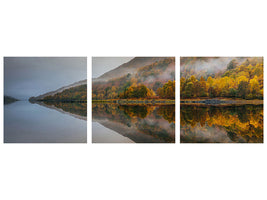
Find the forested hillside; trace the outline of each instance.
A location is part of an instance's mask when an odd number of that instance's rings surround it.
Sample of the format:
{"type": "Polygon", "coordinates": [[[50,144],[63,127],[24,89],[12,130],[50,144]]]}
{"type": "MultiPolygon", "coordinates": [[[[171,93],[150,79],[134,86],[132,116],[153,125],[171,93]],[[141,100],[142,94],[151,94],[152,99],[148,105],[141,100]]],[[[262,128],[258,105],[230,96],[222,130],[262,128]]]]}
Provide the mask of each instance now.
{"type": "Polygon", "coordinates": [[[64,90],[64,91],[51,96],[47,96],[42,100],[47,101],[86,101],[87,99],[87,85],[81,85],[79,86],[78,86],[64,90]]]}
{"type": "Polygon", "coordinates": [[[35,97],[31,97],[30,96],[29,101],[86,101],[87,99],[87,80],[82,80],[66,86],[60,88],[56,90],[45,93],[35,97]]]}
{"type": "MultiPolygon", "coordinates": [[[[208,76],[200,76],[204,70],[197,71],[197,68],[191,68],[193,75],[188,76],[190,66],[184,67],[182,72],[181,68],[180,91],[180,95],[182,99],[187,98],[191,98],[206,97],[210,98],[221,97],[233,98],[250,99],[263,99],[263,58],[236,58],[238,59],[232,58],[227,65],[223,66],[224,70],[218,70],[213,74],[208,74],[208,76]]],[[[180,62],[184,65],[184,62],[201,62],[203,61],[189,60],[184,60],[180,62]]],[[[203,58],[204,60],[211,58],[203,58]]]]}
{"type": "Polygon", "coordinates": [[[113,99],[122,98],[120,99],[135,98],[162,98],[175,99],[175,58],[170,57],[159,61],[154,62],[154,63],[137,68],[134,72],[126,74],[126,75],[111,79],[107,81],[97,82],[93,81],[92,88],[92,96],[93,100],[113,99]]]}

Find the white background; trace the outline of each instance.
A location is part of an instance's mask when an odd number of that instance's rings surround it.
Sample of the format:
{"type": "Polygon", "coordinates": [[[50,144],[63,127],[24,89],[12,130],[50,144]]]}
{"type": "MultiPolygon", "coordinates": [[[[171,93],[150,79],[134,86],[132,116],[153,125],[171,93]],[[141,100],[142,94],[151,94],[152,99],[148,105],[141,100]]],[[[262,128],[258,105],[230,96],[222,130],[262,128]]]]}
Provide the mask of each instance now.
{"type": "MultiPolygon", "coordinates": [[[[223,199],[266,199],[266,169],[267,149],[266,144],[179,144],[179,102],[176,107],[176,144],[91,144],[91,106],[89,102],[88,107],[88,144],[0,144],[0,199],[9,200],[31,200],[106,199],[122,200],[129,199],[184,199],[202,199],[206,200],[223,199]]],[[[91,56],[176,56],[177,103],[179,100],[179,56],[266,56],[266,1],[240,1],[228,0],[220,1],[174,0],[154,1],[138,0],[131,1],[121,0],[96,0],[92,1],[48,0],[44,1],[34,0],[1,0],[0,9],[0,56],[88,56],[88,81],[91,77],[91,56]]],[[[91,98],[91,83],[88,82],[88,98],[91,98]]],[[[0,86],[2,97],[3,89],[3,79],[0,86]]],[[[3,127],[3,115],[1,115],[1,127],[3,127]]],[[[0,138],[3,142],[2,128],[0,138]]],[[[4,107],[0,107],[2,113],[4,107]]],[[[3,74],[1,69],[1,80],[3,74]]]]}

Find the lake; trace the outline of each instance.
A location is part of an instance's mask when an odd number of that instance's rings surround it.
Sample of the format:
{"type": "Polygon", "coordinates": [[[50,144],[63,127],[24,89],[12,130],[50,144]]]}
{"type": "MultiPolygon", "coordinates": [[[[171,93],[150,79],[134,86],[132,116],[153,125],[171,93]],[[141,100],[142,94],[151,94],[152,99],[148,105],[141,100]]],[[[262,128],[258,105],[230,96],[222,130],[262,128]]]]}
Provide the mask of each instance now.
{"type": "Polygon", "coordinates": [[[107,103],[92,103],[92,142],[95,143],[175,143],[175,105],[123,105],[107,103]]]}
{"type": "Polygon", "coordinates": [[[263,105],[246,105],[226,106],[192,105],[181,105],[180,110],[180,142],[183,143],[263,143],[263,105]]]}
{"type": "Polygon", "coordinates": [[[87,143],[87,129],[86,112],[87,108],[86,103],[64,103],[60,102],[54,103],[49,103],[39,102],[34,104],[27,101],[17,101],[10,104],[4,105],[4,142],[7,143],[87,143]]]}

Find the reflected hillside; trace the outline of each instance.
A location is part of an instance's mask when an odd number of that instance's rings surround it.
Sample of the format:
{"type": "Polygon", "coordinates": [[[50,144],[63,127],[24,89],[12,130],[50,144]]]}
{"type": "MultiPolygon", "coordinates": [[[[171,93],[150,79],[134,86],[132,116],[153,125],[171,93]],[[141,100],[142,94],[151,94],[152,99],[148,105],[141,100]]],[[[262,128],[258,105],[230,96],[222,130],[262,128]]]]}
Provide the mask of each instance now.
{"type": "Polygon", "coordinates": [[[175,142],[175,106],[173,105],[150,106],[146,105],[126,105],[110,104],[96,103],[92,105],[92,113],[93,121],[97,122],[110,129],[136,142],[142,143],[146,142],[157,143],[165,142],[171,143],[175,142]]]}
{"type": "Polygon", "coordinates": [[[83,102],[65,102],[47,101],[37,101],[33,102],[46,107],[47,107],[51,109],[54,109],[58,111],[63,113],[68,114],[74,117],[85,120],[87,119],[87,103],[83,102]]]}
{"type": "Polygon", "coordinates": [[[5,95],[4,98],[4,103],[5,105],[14,103],[14,102],[18,101],[18,99],[8,96],[5,95]]]}
{"type": "Polygon", "coordinates": [[[256,143],[263,143],[263,105],[253,105],[231,106],[190,106],[182,105],[180,113],[181,113],[181,142],[187,143],[196,142],[222,142],[227,143],[233,142],[256,143]]]}
{"type": "Polygon", "coordinates": [[[87,116],[87,103],[73,103],[57,102],[43,102],[47,105],[50,105],[51,107],[51,105],[63,110],[70,113],[75,114],[82,116],[87,116]]]}

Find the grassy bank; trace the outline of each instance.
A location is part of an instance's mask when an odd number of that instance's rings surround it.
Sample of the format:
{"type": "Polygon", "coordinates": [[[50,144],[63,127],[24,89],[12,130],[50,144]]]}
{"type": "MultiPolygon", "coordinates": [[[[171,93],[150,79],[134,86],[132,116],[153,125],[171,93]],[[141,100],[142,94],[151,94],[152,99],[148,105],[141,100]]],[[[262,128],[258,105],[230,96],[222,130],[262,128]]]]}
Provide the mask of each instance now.
{"type": "Polygon", "coordinates": [[[169,99],[110,99],[106,100],[92,100],[92,103],[108,103],[125,104],[129,105],[132,104],[175,104],[175,100],[169,99]]]}
{"type": "Polygon", "coordinates": [[[195,99],[181,99],[180,102],[182,104],[191,105],[189,104],[195,105],[199,104],[200,105],[208,105],[210,104],[215,105],[213,104],[220,105],[235,105],[252,104],[256,105],[261,104],[263,104],[263,100],[257,100],[259,99],[251,100],[240,99],[222,98],[209,99],[207,98],[197,98],[195,99]]]}

